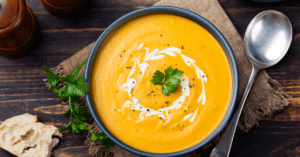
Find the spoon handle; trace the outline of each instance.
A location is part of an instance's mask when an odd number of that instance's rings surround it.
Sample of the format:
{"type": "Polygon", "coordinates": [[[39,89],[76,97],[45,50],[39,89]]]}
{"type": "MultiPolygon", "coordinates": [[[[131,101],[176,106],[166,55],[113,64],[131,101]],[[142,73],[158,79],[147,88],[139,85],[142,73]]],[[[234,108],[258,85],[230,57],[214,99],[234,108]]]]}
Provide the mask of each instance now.
{"type": "Polygon", "coordinates": [[[230,122],[227,127],[219,144],[215,147],[213,151],[211,152],[210,157],[228,157],[230,152],[230,150],[235,132],[238,122],[239,118],[245,102],[247,98],[249,92],[254,80],[257,73],[260,69],[253,67],[252,72],[249,79],[247,86],[242,97],[239,105],[230,121],[230,122]]]}

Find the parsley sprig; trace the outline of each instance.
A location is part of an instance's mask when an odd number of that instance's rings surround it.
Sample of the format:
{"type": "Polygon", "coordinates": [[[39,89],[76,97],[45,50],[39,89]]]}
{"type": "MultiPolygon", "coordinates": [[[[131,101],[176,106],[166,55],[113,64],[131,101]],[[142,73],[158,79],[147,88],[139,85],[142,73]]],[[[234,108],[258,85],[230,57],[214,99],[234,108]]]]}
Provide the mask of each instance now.
{"type": "Polygon", "coordinates": [[[87,127],[87,124],[90,118],[85,107],[78,107],[73,104],[82,102],[79,97],[87,94],[89,90],[89,86],[85,78],[80,76],[78,78],[77,76],[80,70],[88,61],[84,61],[83,63],[78,66],[68,75],[64,77],[60,77],[51,72],[45,65],[44,70],[47,75],[47,79],[50,85],[50,89],[55,93],[57,97],[60,97],[62,101],[69,101],[70,109],[63,114],[66,118],[70,118],[70,123],[65,127],[58,128],[61,131],[69,130],[68,135],[72,134],[72,132],[83,133],[86,131],[91,131],[92,135],[91,139],[87,143],[87,144],[92,141],[96,141],[101,140],[105,147],[108,148],[114,146],[114,143],[108,139],[108,137],[103,133],[98,133],[87,127]],[[67,84],[63,89],[59,89],[56,84],[60,82],[67,84]]]}
{"type": "Polygon", "coordinates": [[[155,85],[162,85],[162,93],[168,96],[169,94],[169,92],[175,92],[178,88],[175,86],[181,82],[180,78],[182,77],[183,73],[184,72],[177,69],[173,69],[171,66],[164,70],[165,72],[165,74],[157,69],[155,73],[154,74],[153,79],[150,81],[155,85]]]}

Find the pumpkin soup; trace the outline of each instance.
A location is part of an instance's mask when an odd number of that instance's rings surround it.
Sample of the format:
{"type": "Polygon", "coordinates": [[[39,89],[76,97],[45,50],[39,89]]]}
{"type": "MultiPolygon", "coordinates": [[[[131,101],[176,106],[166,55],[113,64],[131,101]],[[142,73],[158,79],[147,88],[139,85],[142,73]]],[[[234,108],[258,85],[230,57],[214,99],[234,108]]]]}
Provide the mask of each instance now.
{"type": "Polygon", "coordinates": [[[93,61],[93,66],[90,78],[91,97],[99,117],[108,130],[118,139],[128,145],[139,150],[154,153],[169,153],[187,149],[199,143],[209,136],[220,124],[228,109],[232,93],[232,79],[230,66],[225,53],[215,38],[204,28],[192,21],[175,15],[159,14],[140,17],[125,24],[116,30],[105,43],[93,61]],[[172,91],[166,84],[156,85],[151,81],[157,77],[154,73],[160,71],[161,81],[171,76],[167,68],[175,73],[175,69],[182,72],[179,79],[174,82],[178,83],[172,91]],[[166,89],[171,90],[166,95],[166,89]]]}

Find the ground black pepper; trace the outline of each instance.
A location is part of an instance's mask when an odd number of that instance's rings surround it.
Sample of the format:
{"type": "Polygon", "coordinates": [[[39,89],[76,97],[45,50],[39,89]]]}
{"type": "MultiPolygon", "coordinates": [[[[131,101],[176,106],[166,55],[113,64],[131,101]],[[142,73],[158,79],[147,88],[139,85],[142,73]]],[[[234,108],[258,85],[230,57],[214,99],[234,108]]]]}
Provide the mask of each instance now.
{"type": "Polygon", "coordinates": [[[152,93],[155,91],[150,91],[148,94],[148,96],[152,93]]]}

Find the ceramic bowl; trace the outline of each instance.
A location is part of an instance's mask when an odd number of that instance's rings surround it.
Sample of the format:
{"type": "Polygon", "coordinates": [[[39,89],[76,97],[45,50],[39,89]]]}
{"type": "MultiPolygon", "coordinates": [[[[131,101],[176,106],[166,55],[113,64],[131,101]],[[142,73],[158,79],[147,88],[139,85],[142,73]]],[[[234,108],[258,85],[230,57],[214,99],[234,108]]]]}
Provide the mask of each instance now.
{"type": "Polygon", "coordinates": [[[234,55],[230,46],[224,37],[216,27],[204,18],[199,15],[184,9],[174,7],[164,6],[156,6],[154,7],[149,7],[137,10],[129,13],[118,19],[107,28],[100,36],[95,43],[89,55],[85,73],[85,77],[87,81],[89,81],[91,69],[93,65],[93,60],[96,55],[110,36],[114,31],[127,22],[139,17],[154,14],[170,14],[180,16],[191,20],[195,22],[203,27],[211,33],[220,44],[227,56],[230,66],[233,80],[232,87],[232,95],[227,113],[226,114],[219,126],[215,129],[213,133],[209,135],[206,139],[194,146],[184,150],[176,152],[156,154],[138,150],[127,145],[118,139],[108,131],[104,124],[102,123],[95,110],[90,94],[87,94],[86,97],[89,109],[94,119],[101,130],[114,142],[121,147],[133,153],[143,156],[163,157],[178,156],[183,155],[189,153],[198,149],[206,144],[216,137],[224,127],[230,118],[234,110],[238,92],[238,86],[239,82],[238,77],[238,71],[236,61],[234,55]]]}

